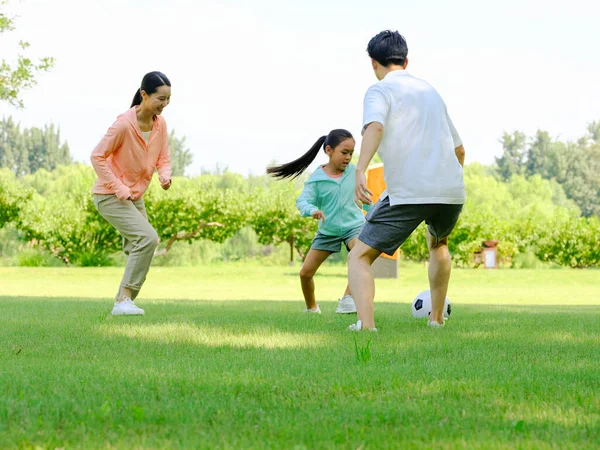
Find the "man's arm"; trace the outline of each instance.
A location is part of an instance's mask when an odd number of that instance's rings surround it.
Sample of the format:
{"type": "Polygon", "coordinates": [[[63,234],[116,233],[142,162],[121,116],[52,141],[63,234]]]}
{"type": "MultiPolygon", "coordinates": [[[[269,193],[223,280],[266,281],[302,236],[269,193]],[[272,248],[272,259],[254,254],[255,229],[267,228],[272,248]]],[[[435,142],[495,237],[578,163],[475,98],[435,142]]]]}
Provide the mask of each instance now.
{"type": "Polygon", "coordinates": [[[464,167],[465,151],[463,145],[459,145],[459,146],[455,148],[455,153],[460,165],[464,167]]]}
{"type": "Polygon", "coordinates": [[[365,173],[379,146],[383,136],[384,128],[382,124],[378,122],[372,122],[367,125],[363,135],[359,159],[356,170],[355,201],[368,204],[372,203],[370,196],[372,194],[368,189],[366,183],[366,178],[365,173]]]}

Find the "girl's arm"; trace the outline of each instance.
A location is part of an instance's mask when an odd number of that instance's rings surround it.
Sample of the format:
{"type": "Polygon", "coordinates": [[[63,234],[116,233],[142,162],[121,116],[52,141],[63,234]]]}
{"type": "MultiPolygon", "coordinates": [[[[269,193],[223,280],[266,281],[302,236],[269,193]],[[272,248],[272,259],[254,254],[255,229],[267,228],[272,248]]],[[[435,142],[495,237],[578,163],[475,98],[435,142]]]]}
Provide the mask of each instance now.
{"type": "Polygon", "coordinates": [[[103,185],[111,189],[120,200],[126,200],[132,195],[130,190],[112,171],[107,162],[107,158],[117,149],[122,145],[124,138],[126,124],[120,121],[116,121],[109,129],[105,135],[93,151],[90,158],[93,167],[98,176],[99,182],[103,185]]]}
{"type": "Polygon", "coordinates": [[[316,192],[316,183],[306,183],[301,194],[296,201],[296,206],[299,211],[303,217],[310,217],[314,212],[318,211],[318,208],[315,204],[317,199],[316,192]]]}

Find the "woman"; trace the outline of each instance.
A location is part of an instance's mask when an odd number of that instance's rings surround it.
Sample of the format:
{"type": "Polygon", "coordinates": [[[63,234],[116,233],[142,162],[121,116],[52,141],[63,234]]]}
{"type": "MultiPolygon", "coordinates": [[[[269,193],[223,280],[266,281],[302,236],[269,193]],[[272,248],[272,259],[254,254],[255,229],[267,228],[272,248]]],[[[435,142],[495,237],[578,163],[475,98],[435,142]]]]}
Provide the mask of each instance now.
{"type": "Polygon", "coordinates": [[[171,187],[171,173],[166,122],[160,114],[170,101],[171,91],[171,84],[167,77],[160,72],[150,72],[144,76],[141,86],[135,94],[130,109],[119,116],[92,153],[91,162],[98,176],[98,180],[92,191],[95,205],[99,212],[123,237],[123,250],[128,256],[125,272],[118,291],[112,313],[114,315],[143,315],[145,311],[136,306],[134,302],[146,278],[158,241],[158,235],[148,220],[142,196],[151,182],[154,171],[157,170],[162,188],[166,190],[171,187]]]}

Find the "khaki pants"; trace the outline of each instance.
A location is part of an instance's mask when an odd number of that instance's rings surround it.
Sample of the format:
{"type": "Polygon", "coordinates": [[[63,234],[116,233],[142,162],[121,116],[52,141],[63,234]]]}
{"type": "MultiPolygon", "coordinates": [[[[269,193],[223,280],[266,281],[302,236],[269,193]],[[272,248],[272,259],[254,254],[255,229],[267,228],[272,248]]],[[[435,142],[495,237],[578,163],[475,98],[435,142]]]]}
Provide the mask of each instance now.
{"type": "Polygon", "coordinates": [[[132,300],[136,298],[145,280],[151,264],[155,250],[158,244],[158,235],[148,220],[143,199],[133,201],[127,200],[120,200],[114,195],[110,194],[106,195],[94,194],[94,203],[101,216],[109,222],[123,237],[123,251],[128,257],[124,275],[116,299],[120,300],[120,292],[123,287],[131,289],[132,293],[132,300]]]}

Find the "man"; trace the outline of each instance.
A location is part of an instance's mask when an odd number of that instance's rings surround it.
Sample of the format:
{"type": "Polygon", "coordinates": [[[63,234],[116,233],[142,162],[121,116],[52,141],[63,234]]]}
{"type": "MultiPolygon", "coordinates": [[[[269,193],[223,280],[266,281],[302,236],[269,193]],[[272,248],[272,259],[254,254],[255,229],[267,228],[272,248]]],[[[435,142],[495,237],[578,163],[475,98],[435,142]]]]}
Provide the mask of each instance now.
{"type": "Polygon", "coordinates": [[[358,322],[350,326],[351,330],[376,330],[373,311],[374,281],[369,267],[381,253],[393,254],[397,249],[424,220],[427,225],[427,240],[430,253],[429,277],[432,300],[432,311],[427,325],[435,327],[444,326],[443,310],[451,271],[451,262],[447,244],[449,235],[455,226],[466,198],[463,178],[464,150],[460,138],[449,117],[441,96],[428,83],[409,74],[406,70],[408,64],[406,40],[398,33],[387,30],[380,33],[371,39],[367,49],[378,83],[369,88],[364,98],[363,137],[356,173],[356,202],[371,203],[364,173],[377,150],[384,164],[384,176],[387,188],[376,205],[368,213],[366,223],[349,257],[349,283],[357,308],[358,322]]]}

